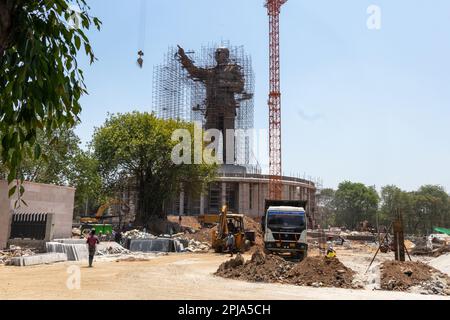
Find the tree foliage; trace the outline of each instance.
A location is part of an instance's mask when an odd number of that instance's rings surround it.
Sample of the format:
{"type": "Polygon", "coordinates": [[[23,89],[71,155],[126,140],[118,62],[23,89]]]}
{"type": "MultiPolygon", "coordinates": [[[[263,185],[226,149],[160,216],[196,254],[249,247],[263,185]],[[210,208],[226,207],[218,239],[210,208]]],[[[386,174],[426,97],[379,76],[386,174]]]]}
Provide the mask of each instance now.
{"type": "Polygon", "coordinates": [[[388,227],[400,211],[402,215],[406,234],[428,234],[433,232],[434,227],[450,227],[450,200],[449,196],[443,187],[436,185],[423,185],[416,191],[405,191],[394,185],[388,185],[381,188],[378,211],[376,210],[377,196],[374,188],[348,182],[341,183],[338,190],[324,189],[318,196],[318,206],[325,225],[329,224],[337,226],[344,225],[350,228],[354,228],[356,223],[366,220],[374,226],[378,213],[379,225],[388,227]]]}
{"type": "MultiPolygon", "coordinates": [[[[75,213],[84,213],[86,201],[89,201],[89,210],[93,207],[97,206],[104,194],[98,169],[98,164],[89,151],[85,151],[80,148],[80,140],[72,128],[61,128],[53,131],[51,135],[44,134],[41,130],[37,130],[37,136],[36,140],[42,147],[43,156],[36,159],[32,154],[26,154],[19,170],[19,175],[23,180],[32,182],[41,183],[70,186],[76,188],[75,199],[75,213]]],[[[4,177],[7,173],[7,169],[0,167],[0,178],[4,177]]],[[[14,192],[17,186],[10,189],[14,192]]]]}
{"type": "Polygon", "coordinates": [[[131,113],[111,115],[104,125],[95,132],[92,145],[100,167],[100,171],[105,185],[118,185],[131,182],[135,184],[138,195],[137,215],[136,222],[147,226],[152,218],[164,218],[163,209],[163,204],[174,196],[180,189],[182,184],[185,191],[192,194],[199,193],[215,172],[215,167],[207,165],[189,165],[185,164],[177,165],[172,162],[171,155],[172,150],[178,142],[172,141],[172,133],[177,129],[186,128],[193,134],[193,124],[172,120],[164,120],[156,118],[153,114],[135,112],[131,113]]]}
{"type": "Polygon", "coordinates": [[[61,128],[74,126],[81,109],[79,98],[86,93],[82,71],[78,66],[76,56],[81,49],[88,55],[92,64],[95,58],[85,31],[93,25],[99,29],[101,22],[88,14],[89,8],[84,0],[0,0],[0,139],[2,147],[1,158],[2,165],[8,172],[8,181],[12,182],[17,176],[27,153],[32,153],[37,160],[43,152],[42,146],[37,139],[38,130],[50,135],[53,131],[61,128]],[[71,4],[77,5],[81,11],[72,10],[71,4]]]}
{"type": "Polygon", "coordinates": [[[335,225],[336,218],[335,213],[336,211],[334,199],[335,199],[335,190],[330,188],[325,188],[320,191],[316,198],[318,209],[320,222],[321,226],[325,228],[329,225],[335,225]]]}
{"type": "Polygon", "coordinates": [[[345,225],[346,227],[354,229],[363,221],[375,222],[375,215],[378,209],[379,197],[377,192],[374,187],[368,187],[361,183],[354,183],[346,181],[339,184],[338,188],[335,194],[334,204],[336,209],[336,223],[339,225],[345,225]]]}

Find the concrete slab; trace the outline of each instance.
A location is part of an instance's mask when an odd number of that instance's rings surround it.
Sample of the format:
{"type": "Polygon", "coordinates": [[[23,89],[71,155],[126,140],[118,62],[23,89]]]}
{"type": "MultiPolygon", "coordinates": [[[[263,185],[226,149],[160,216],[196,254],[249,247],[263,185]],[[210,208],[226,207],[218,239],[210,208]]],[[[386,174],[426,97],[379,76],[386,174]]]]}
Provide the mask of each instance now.
{"type": "Polygon", "coordinates": [[[130,240],[130,251],[145,252],[180,252],[184,250],[184,246],[176,239],[162,238],[154,239],[130,240]]]}
{"type": "Polygon", "coordinates": [[[40,254],[32,256],[20,257],[15,257],[11,259],[10,265],[19,266],[28,266],[46,264],[61,262],[67,261],[67,255],[64,253],[48,253],[44,254],[40,254]]]}
{"type": "Polygon", "coordinates": [[[46,242],[46,251],[49,253],[62,253],[66,254],[69,261],[82,261],[88,259],[88,249],[86,244],[68,244],[56,242],[46,242]]]}
{"type": "Polygon", "coordinates": [[[51,242],[56,242],[64,244],[86,244],[86,239],[55,239],[51,242]]]}

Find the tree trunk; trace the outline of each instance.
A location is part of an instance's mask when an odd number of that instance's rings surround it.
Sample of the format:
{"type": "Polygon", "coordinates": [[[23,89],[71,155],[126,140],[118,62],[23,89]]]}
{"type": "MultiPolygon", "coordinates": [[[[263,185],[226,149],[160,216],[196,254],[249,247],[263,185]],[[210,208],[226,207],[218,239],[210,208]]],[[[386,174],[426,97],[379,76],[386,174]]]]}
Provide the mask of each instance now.
{"type": "Polygon", "coordinates": [[[13,22],[14,4],[14,0],[0,0],[0,57],[4,56],[3,55],[5,50],[10,47],[13,36],[13,22]]]}

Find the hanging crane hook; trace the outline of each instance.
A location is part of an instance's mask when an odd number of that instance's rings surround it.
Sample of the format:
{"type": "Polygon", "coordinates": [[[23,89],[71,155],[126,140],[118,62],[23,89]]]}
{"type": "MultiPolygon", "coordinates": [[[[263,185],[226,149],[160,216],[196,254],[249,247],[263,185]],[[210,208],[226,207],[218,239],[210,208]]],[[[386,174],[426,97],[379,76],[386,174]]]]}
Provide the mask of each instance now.
{"type": "Polygon", "coordinates": [[[143,58],[144,54],[142,50],[141,49],[138,53],[138,57],[139,56],[137,60],[137,63],[141,69],[143,66],[143,62],[144,62],[143,58]]]}

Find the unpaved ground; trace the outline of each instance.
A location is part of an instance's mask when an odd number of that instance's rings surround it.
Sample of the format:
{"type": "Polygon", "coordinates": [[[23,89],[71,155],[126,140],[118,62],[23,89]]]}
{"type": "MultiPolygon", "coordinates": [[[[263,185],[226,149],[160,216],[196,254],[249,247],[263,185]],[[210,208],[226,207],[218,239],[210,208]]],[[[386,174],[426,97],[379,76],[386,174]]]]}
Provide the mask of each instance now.
{"type": "Polygon", "coordinates": [[[227,255],[209,254],[173,254],[144,261],[97,262],[94,268],[90,269],[79,263],[74,265],[80,266],[81,276],[81,289],[68,289],[66,284],[70,276],[67,272],[72,263],[63,263],[44,266],[26,267],[22,268],[18,267],[0,266],[0,300],[5,299],[222,299],[227,300],[264,299],[415,299],[450,299],[440,296],[422,295],[399,292],[394,292],[329,288],[315,288],[276,284],[251,283],[240,281],[220,278],[212,275],[220,264],[229,259],[227,255]]]}

